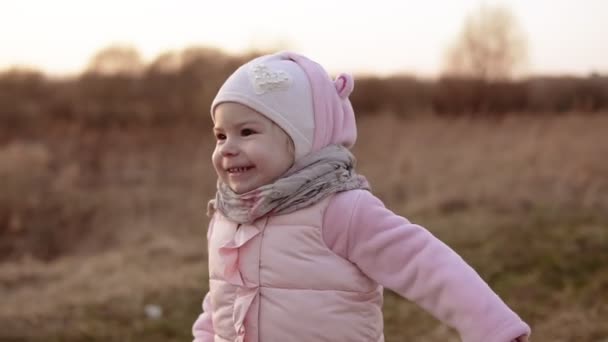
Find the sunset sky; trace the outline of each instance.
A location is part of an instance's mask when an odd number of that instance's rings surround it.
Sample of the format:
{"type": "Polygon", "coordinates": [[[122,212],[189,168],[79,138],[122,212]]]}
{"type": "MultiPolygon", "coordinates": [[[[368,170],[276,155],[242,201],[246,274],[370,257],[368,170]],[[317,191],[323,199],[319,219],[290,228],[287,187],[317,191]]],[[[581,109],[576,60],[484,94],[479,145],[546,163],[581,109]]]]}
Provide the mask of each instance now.
{"type": "Polygon", "coordinates": [[[482,3],[505,5],[511,9],[528,37],[529,47],[529,74],[573,74],[586,75],[592,72],[608,73],[608,0],[507,0],[499,1],[453,0],[401,1],[390,0],[354,1],[309,0],[305,1],[266,0],[262,1],[248,0],[207,1],[201,0],[91,1],[61,0],[45,1],[21,0],[4,2],[0,8],[0,70],[15,66],[35,67],[54,75],[73,74],[82,70],[96,51],[113,43],[130,44],[139,50],[147,62],[164,50],[177,50],[196,45],[219,47],[229,52],[239,52],[247,49],[284,47],[303,53],[317,60],[332,72],[346,71],[356,73],[405,73],[432,77],[440,71],[444,52],[460,31],[464,18],[482,3]]]}

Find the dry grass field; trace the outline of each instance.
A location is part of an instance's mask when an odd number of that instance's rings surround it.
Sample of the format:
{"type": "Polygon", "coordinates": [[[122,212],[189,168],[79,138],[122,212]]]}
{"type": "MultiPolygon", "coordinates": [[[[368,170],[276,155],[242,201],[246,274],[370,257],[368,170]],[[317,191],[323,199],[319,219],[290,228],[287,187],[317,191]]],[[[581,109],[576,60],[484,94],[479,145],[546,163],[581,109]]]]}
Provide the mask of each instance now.
{"type": "MultiPolygon", "coordinates": [[[[68,122],[58,122],[16,130],[0,127],[0,341],[187,341],[207,286],[204,207],[214,192],[215,178],[209,161],[213,143],[209,127],[185,124],[147,127],[132,125],[92,129],[68,122]],[[145,311],[151,304],[163,310],[160,317],[150,318],[145,311]]],[[[533,341],[608,342],[608,119],[603,114],[521,115],[490,119],[419,117],[403,119],[391,114],[366,115],[359,119],[359,140],[354,151],[359,160],[358,171],[368,177],[376,194],[394,211],[426,227],[460,253],[521,316],[533,326],[533,341]]],[[[414,305],[386,291],[385,310],[386,341],[457,342],[457,336],[414,305]]]]}

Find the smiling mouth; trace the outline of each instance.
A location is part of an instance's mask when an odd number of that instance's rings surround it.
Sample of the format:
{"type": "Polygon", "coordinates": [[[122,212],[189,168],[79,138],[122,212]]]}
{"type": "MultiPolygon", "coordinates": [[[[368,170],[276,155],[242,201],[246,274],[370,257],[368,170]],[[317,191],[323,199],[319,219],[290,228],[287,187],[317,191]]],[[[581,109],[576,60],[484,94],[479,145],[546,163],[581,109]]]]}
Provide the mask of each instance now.
{"type": "Polygon", "coordinates": [[[230,174],[234,174],[234,175],[243,173],[248,171],[254,168],[253,166],[248,166],[246,167],[242,167],[228,168],[227,171],[230,174]]]}

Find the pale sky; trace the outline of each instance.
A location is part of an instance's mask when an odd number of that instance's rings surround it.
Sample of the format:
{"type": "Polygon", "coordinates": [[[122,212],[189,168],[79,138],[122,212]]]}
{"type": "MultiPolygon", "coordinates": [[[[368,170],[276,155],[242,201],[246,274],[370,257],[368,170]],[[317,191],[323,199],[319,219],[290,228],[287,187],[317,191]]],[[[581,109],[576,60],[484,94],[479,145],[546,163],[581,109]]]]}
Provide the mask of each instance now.
{"type": "Polygon", "coordinates": [[[586,75],[592,71],[608,73],[608,1],[604,0],[370,0],[366,1],[322,0],[291,1],[285,0],[164,0],[110,0],[98,1],[76,0],[20,0],[3,2],[0,8],[0,70],[15,66],[32,66],[54,75],[78,73],[85,67],[93,54],[103,47],[116,43],[134,45],[148,62],[165,50],[180,50],[189,46],[216,46],[230,52],[238,52],[255,47],[268,48],[284,46],[317,60],[331,72],[376,73],[382,74],[403,73],[434,77],[441,69],[444,52],[460,31],[464,18],[482,3],[506,5],[513,11],[529,40],[529,72],[533,74],[573,74],[586,75]]]}

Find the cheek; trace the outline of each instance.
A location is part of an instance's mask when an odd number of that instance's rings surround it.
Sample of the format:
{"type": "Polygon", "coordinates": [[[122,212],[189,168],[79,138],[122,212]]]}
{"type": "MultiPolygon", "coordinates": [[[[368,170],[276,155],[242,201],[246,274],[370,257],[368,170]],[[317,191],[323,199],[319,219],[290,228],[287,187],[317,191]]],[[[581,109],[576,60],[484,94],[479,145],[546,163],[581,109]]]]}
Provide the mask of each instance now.
{"type": "Polygon", "coordinates": [[[275,150],[275,157],[279,157],[282,161],[281,164],[288,164],[289,167],[293,164],[295,157],[295,150],[292,139],[280,128],[277,126],[275,126],[274,137],[274,142],[273,146],[275,150]]]}
{"type": "Polygon", "coordinates": [[[269,164],[273,166],[273,171],[276,175],[275,176],[281,175],[289,169],[293,165],[294,159],[294,155],[290,152],[286,141],[281,141],[281,143],[275,144],[272,153],[268,156],[270,157],[269,164]]]}
{"type": "Polygon", "coordinates": [[[277,146],[279,148],[278,155],[282,156],[283,163],[287,168],[291,167],[295,160],[295,149],[292,140],[288,136],[284,136],[283,140],[281,144],[277,146]]]}
{"type": "Polygon", "coordinates": [[[217,173],[219,174],[221,158],[220,159],[220,154],[218,151],[216,146],[216,148],[212,154],[211,159],[213,166],[216,172],[217,173]]]}

